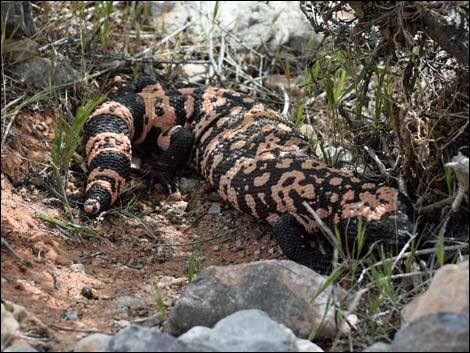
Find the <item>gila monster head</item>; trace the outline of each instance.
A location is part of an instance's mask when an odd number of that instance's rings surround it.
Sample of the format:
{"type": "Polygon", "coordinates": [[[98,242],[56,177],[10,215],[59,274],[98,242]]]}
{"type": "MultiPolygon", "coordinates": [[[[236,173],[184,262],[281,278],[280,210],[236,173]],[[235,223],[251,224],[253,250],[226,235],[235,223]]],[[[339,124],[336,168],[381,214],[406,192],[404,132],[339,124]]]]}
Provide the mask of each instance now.
{"type": "MultiPolygon", "coordinates": [[[[402,246],[410,237],[413,231],[413,227],[412,206],[407,197],[395,189],[383,187],[383,189],[388,189],[393,191],[393,199],[392,204],[394,206],[380,217],[373,217],[365,220],[366,234],[366,243],[371,244],[377,242],[384,246],[385,249],[390,249],[402,246]]],[[[358,218],[352,218],[341,223],[347,228],[348,241],[351,245],[357,237],[358,231],[358,218]]]]}

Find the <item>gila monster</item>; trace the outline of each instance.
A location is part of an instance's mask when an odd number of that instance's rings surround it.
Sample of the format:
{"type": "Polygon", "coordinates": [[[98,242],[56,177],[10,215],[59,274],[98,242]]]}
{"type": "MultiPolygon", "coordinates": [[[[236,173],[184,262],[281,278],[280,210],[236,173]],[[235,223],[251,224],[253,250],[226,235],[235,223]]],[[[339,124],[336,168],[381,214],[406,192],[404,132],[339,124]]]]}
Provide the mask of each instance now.
{"type": "Polygon", "coordinates": [[[166,91],[155,81],[145,77],[138,80],[131,91],[103,104],[91,114],[85,125],[84,136],[89,173],[84,211],[92,215],[109,208],[121,193],[130,174],[132,147],[146,142],[146,148],[159,149],[160,153],[155,161],[152,182],[158,181],[171,191],[175,186],[174,180],[175,171],[189,159],[197,171],[217,190],[221,197],[234,207],[272,225],[274,235],[285,255],[290,259],[321,272],[327,272],[331,265],[331,247],[326,253],[311,245],[311,240],[318,239],[319,226],[303,204],[306,200],[327,226],[338,226],[342,234],[346,233],[350,246],[355,241],[359,216],[367,222],[366,231],[368,245],[378,241],[388,246],[396,246],[405,242],[411,229],[410,209],[406,199],[397,189],[372,183],[339,169],[329,167],[317,160],[307,140],[295,129],[294,125],[249,96],[221,88],[186,88],[166,91]]]}

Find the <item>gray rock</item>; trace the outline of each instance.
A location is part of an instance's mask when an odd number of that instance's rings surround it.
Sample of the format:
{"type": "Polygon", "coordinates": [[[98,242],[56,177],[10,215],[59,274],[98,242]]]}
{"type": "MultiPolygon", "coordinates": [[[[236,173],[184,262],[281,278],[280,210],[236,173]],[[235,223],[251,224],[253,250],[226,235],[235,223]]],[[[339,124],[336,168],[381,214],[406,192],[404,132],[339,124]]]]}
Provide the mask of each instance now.
{"type": "Polygon", "coordinates": [[[133,296],[124,296],[117,298],[114,304],[119,311],[124,314],[131,315],[129,316],[150,312],[150,308],[145,298],[140,295],[133,296]]]}
{"type": "Polygon", "coordinates": [[[154,327],[159,325],[163,323],[164,321],[163,315],[161,313],[157,313],[157,314],[146,318],[132,321],[132,324],[135,325],[146,327],[154,327]]]}
{"type": "Polygon", "coordinates": [[[1,1],[1,15],[2,23],[6,22],[7,25],[6,30],[6,36],[9,37],[16,30],[15,36],[23,35],[30,37],[36,33],[36,29],[33,22],[32,15],[31,6],[29,1],[1,1]]]}
{"type": "Polygon", "coordinates": [[[49,86],[49,81],[55,86],[69,83],[75,80],[79,77],[78,73],[71,67],[65,63],[61,62],[55,62],[54,68],[49,58],[37,57],[33,57],[13,67],[12,71],[15,78],[19,80],[29,87],[36,88],[45,88],[49,86]]]}
{"type": "Polygon", "coordinates": [[[1,348],[2,350],[7,346],[10,341],[19,335],[19,324],[15,317],[14,318],[13,309],[6,304],[1,303],[1,348]]]}
{"type": "Polygon", "coordinates": [[[96,333],[88,336],[82,339],[76,343],[74,350],[76,352],[105,352],[107,347],[109,343],[112,338],[112,336],[106,334],[96,333]]]}
{"type": "Polygon", "coordinates": [[[109,352],[187,352],[189,351],[187,347],[169,334],[158,332],[148,328],[137,326],[131,326],[120,331],[116,336],[112,338],[107,347],[106,351],[109,352]]]}
{"type": "MultiPolygon", "coordinates": [[[[178,299],[164,327],[165,331],[178,336],[195,326],[213,327],[218,321],[235,312],[247,309],[259,309],[264,311],[274,320],[292,329],[298,337],[305,338],[324,321],[317,337],[330,337],[336,333],[333,307],[328,306],[331,287],[326,289],[311,303],[312,298],[326,278],[308,268],[288,260],[270,260],[230,266],[211,266],[203,269],[196,279],[188,285],[182,297],[178,299]]],[[[337,288],[337,300],[344,298],[345,293],[341,288],[337,288]]]]}
{"type": "Polygon", "coordinates": [[[5,349],[3,352],[39,352],[34,347],[29,344],[25,343],[16,343],[5,349]]]}
{"type": "Polygon", "coordinates": [[[25,39],[10,41],[5,41],[3,48],[3,52],[9,63],[13,65],[23,62],[32,58],[38,54],[38,50],[39,44],[36,42],[28,38],[23,38],[25,39]]]}
{"type": "Polygon", "coordinates": [[[308,346],[304,340],[297,339],[291,330],[280,324],[274,321],[265,313],[259,310],[244,310],[233,314],[220,321],[211,329],[205,327],[197,326],[178,338],[179,341],[184,343],[191,349],[195,351],[236,352],[295,352],[300,351],[298,342],[304,351],[315,352],[321,352],[323,351],[311,342],[308,346]]]}
{"type": "Polygon", "coordinates": [[[322,349],[317,345],[306,339],[301,339],[297,338],[296,344],[297,348],[297,352],[324,352],[324,350],[322,349]]]}
{"type": "Polygon", "coordinates": [[[188,202],[181,200],[182,201],[177,201],[172,204],[172,207],[167,210],[167,214],[170,214],[175,213],[178,215],[183,215],[185,212],[188,206],[188,202]]]}
{"type": "Polygon", "coordinates": [[[212,203],[208,211],[208,214],[213,215],[220,215],[221,213],[221,204],[219,203],[212,203]]]}
{"type": "Polygon", "coordinates": [[[204,64],[184,64],[181,69],[184,75],[188,80],[189,83],[203,83],[207,80],[214,76],[214,70],[212,65],[204,64]]]}
{"type": "Polygon", "coordinates": [[[195,179],[191,179],[183,177],[178,181],[178,186],[180,190],[183,194],[185,194],[193,192],[198,188],[200,183],[199,180],[195,179]]]}
{"type": "Polygon", "coordinates": [[[3,299],[3,303],[1,305],[1,348],[2,350],[14,339],[24,333],[29,332],[39,333],[43,337],[53,338],[53,335],[47,325],[45,325],[34,315],[26,308],[5,299],[3,299]]]}
{"type": "Polygon", "coordinates": [[[469,312],[469,261],[465,261],[455,265],[446,265],[440,268],[434,277],[428,290],[416,298],[405,306],[401,313],[404,322],[408,322],[413,321],[420,316],[435,312],[452,312],[464,314],[469,312]]]}
{"type": "Polygon", "coordinates": [[[75,263],[77,264],[72,264],[69,266],[69,270],[72,272],[85,273],[85,267],[84,265],[80,263],[75,263]]]}
{"type": "Polygon", "coordinates": [[[377,342],[363,350],[363,352],[392,352],[392,346],[393,345],[380,342],[377,342]]]}
{"type": "Polygon", "coordinates": [[[65,311],[63,315],[63,318],[68,321],[73,321],[78,319],[78,312],[74,310],[68,310],[70,311],[65,311]]]}
{"type": "Polygon", "coordinates": [[[439,312],[433,313],[419,317],[408,325],[403,327],[396,333],[392,346],[392,351],[397,352],[403,352],[407,351],[412,352],[469,352],[469,314],[463,314],[439,312]]]}
{"type": "MultiPolygon", "coordinates": [[[[230,42],[231,46],[239,50],[255,49],[262,50],[267,47],[273,53],[279,46],[284,44],[303,52],[313,34],[312,28],[300,10],[299,2],[277,2],[247,1],[243,2],[243,6],[236,2],[218,2],[219,10],[215,20],[220,26],[214,26],[213,21],[214,11],[217,1],[196,1],[190,2],[168,1],[151,1],[151,18],[155,23],[156,27],[160,28],[164,27],[169,34],[181,28],[191,20],[192,24],[187,30],[194,33],[196,38],[208,38],[209,34],[214,28],[223,29],[226,40],[230,42]],[[226,35],[227,31],[236,35],[226,35]]],[[[215,32],[214,38],[218,37],[219,33],[215,32]]]]}

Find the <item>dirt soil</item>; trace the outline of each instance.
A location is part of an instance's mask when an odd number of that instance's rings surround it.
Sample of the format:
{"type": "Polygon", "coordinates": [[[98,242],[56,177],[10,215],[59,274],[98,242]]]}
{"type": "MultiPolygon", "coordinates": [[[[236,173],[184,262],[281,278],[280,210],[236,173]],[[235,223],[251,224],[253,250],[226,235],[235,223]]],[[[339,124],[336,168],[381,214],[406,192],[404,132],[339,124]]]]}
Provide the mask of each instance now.
{"type": "MultiPolygon", "coordinates": [[[[75,224],[93,229],[100,237],[96,239],[73,233],[41,219],[38,215],[43,214],[65,222],[70,220],[61,202],[48,186],[46,174],[57,123],[57,114],[48,111],[38,113],[26,112],[19,115],[10,133],[1,157],[2,168],[1,233],[11,249],[2,242],[1,271],[1,284],[2,298],[25,307],[40,323],[25,330],[30,333],[13,342],[24,341],[36,345],[42,345],[45,350],[72,350],[76,341],[92,332],[115,333],[130,322],[158,315],[160,311],[156,301],[156,286],[168,311],[188,283],[188,267],[196,266],[196,273],[206,266],[242,263],[263,259],[284,258],[272,237],[270,228],[218,201],[217,196],[199,176],[193,175],[200,183],[191,190],[171,195],[160,193],[157,188],[149,195],[142,194],[127,213],[122,207],[129,201],[125,199],[104,217],[95,219],[87,218],[78,207],[74,207],[75,224]]],[[[68,188],[72,200],[84,200],[84,172],[72,174],[68,188]]],[[[131,183],[136,190],[143,190],[146,184],[136,179],[131,183]]]]}

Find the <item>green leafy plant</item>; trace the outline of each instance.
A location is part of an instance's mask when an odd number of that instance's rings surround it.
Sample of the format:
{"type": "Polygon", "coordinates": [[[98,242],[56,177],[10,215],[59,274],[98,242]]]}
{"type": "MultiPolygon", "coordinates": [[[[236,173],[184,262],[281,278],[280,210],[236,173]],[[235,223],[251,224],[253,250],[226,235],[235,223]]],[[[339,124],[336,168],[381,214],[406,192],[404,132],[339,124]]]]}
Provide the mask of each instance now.
{"type": "Polygon", "coordinates": [[[52,164],[55,180],[57,185],[63,198],[64,205],[70,216],[72,216],[71,208],[67,197],[66,188],[70,165],[72,157],[81,142],[81,134],[85,121],[98,104],[99,104],[104,100],[105,96],[101,96],[86,101],[77,111],[71,123],[68,123],[64,116],[59,116],[59,125],[56,131],[53,148],[51,156],[51,166],[52,164]]]}
{"type": "Polygon", "coordinates": [[[161,314],[163,319],[166,321],[168,318],[168,316],[165,304],[164,305],[163,299],[161,295],[160,291],[158,287],[158,284],[156,280],[155,279],[152,283],[152,285],[154,292],[156,305],[157,305],[161,314]]]}
{"type": "Polygon", "coordinates": [[[196,248],[195,248],[189,260],[188,265],[188,281],[191,282],[192,282],[197,271],[197,259],[199,255],[199,250],[196,248]]]}
{"type": "Polygon", "coordinates": [[[113,8],[113,2],[109,1],[96,1],[95,4],[96,9],[95,16],[95,26],[97,25],[99,28],[101,44],[104,49],[107,49],[108,45],[110,26],[111,23],[110,18],[113,8]]]}
{"type": "Polygon", "coordinates": [[[67,222],[59,220],[48,215],[44,213],[39,212],[35,215],[42,220],[46,221],[59,227],[65,231],[70,232],[76,234],[83,235],[89,238],[96,239],[101,239],[101,236],[93,230],[89,228],[81,226],[72,222],[67,222]]]}

